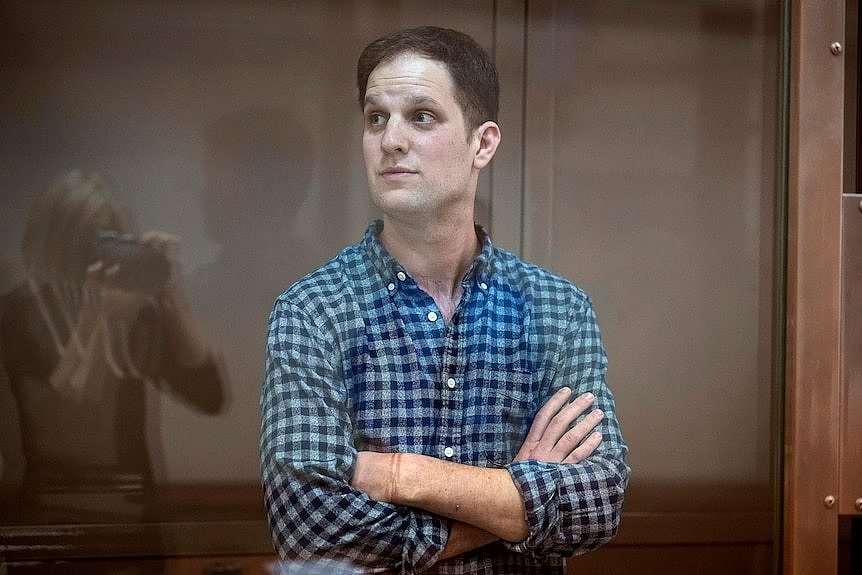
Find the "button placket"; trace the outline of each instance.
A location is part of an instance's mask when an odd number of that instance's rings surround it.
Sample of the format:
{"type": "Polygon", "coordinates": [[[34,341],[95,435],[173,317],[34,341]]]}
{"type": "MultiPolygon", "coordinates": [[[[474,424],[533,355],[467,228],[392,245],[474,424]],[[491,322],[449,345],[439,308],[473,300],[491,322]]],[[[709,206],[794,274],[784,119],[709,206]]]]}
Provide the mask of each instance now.
{"type": "Polygon", "coordinates": [[[459,380],[461,371],[460,358],[462,353],[460,339],[462,326],[453,320],[446,331],[441,368],[441,376],[440,380],[443,410],[441,421],[445,422],[440,431],[438,449],[442,449],[443,457],[463,462],[463,455],[460,450],[463,421],[463,387],[459,380]]]}

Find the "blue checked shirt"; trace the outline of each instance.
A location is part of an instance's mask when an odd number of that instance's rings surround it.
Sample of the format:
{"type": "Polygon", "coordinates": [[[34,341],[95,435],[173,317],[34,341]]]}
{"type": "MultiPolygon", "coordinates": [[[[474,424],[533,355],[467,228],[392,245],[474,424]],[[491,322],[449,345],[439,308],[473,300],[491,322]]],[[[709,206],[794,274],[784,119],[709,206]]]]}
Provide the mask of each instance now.
{"type": "Polygon", "coordinates": [[[283,560],[302,562],[320,560],[346,562],[360,572],[418,573],[434,565],[439,573],[485,573],[492,574],[565,573],[563,557],[587,552],[609,541],[616,533],[629,472],[611,393],[605,382],[606,358],[589,298],[577,287],[492,245],[485,231],[477,227],[484,248],[464,277],[462,299],[448,326],[433,301],[383,248],[378,239],[382,223],[374,222],[361,241],[294,285],[277,299],[269,322],[265,380],[262,392],[262,468],[266,507],[276,548],[283,560]],[[418,453],[475,466],[506,467],[524,500],[530,533],[525,542],[492,544],[448,561],[435,561],[447,543],[451,520],[421,510],[376,501],[349,486],[358,450],[418,453]],[[605,416],[599,428],[604,440],[592,456],[577,464],[555,464],[532,460],[513,462],[537,411],[557,389],[569,385],[577,395],[591,390],[605,416]]]}

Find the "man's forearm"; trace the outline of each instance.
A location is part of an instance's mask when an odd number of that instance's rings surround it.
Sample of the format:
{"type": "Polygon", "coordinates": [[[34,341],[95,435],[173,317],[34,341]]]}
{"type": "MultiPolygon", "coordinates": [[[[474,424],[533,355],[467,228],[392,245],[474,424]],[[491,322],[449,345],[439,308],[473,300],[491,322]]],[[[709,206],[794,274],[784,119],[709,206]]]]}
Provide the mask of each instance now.
{"type": "Polygon", "coordinates": [[[442,460],[418,454],[399,453],[395,459],[394,485],[392,491],[393,503],[415,507],[474,526],[504,540],[515,542],[524,540],[529,534],[529,527],[526,521],[524,503],[518,490],[506,469],[476,467],[442,460]]]}
{"type": "MultiPolygon", "coordinates": [[[[510,542],[523,542],[530,534],[523,494],[507,469],[475,467],[411,453],[385,453],[362,451],[357,454],[351,485],[377,500],[414,507],[468,524],[510,542]]],[[[597,409],[579,423],[574,422],[589,409],[595,399],[592,393],[583,394],[569,404],[571,388],[565,387],[556,392],[537,413],[523,446],[516,457],[516,461],[529,459],[553,463],[578,463],[591,455],[602,441],[602,435],[594,430],[605,416],[597,409]]]]}
{"type": "Polygon", "coordinates": [[[454,521],[452,525],[447,543],[442,553],[437,557],[437,561],[441,561],[456,557],[494,542],[499,541],[500,538],[486,531],[472,525],[458,521],[454,521]]]}

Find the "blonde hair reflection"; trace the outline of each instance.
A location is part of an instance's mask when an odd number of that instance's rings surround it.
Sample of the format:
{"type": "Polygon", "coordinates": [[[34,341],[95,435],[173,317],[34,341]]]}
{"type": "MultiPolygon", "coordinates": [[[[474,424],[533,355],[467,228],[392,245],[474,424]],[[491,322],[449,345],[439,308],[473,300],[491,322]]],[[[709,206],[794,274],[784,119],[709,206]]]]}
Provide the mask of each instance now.
{"type": "Polygon", "coordinates": [[[75,170],[58,177],[46,192],[37,199],[30,212],[24,232],[22,247],[27,283],[48,329],[52,342],[62,362],[50,377],[51,386],[65,396],[75,399],[95,399],[100,396],[106,376],[141,376],[130,346],[130,330],[146,300],[144,295],[128,293],[121,296],[127,300],[109,320],[103,313],[91,318],[82,316],[89,310],[97,309],[100,298],[104,297],[103,288],[88,281],[88,268],[97,261],[96,247],[99,230],[108,229],[126,232],[131,230],[131,220],[109,184],[97,174],[75,170]],[[88,330],[76,329],[85,321],[93,322],[93,328],[88,330]],[[75,354],[70,362],[69,354],[75,354]]]}

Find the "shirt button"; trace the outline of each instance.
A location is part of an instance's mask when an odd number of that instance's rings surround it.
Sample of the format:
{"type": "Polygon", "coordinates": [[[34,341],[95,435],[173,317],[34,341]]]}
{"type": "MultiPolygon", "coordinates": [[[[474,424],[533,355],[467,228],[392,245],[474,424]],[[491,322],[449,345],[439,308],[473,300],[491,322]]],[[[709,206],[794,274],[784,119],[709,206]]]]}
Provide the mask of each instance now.
{"type": "Polygon", "coordinates": [[[393,291],[395,288],[395,284],[390,282],[387,286],[387,288],[389,291],[393,291]]]}
{"type": "Polygon", "coordinates": [[[405,281],[406,279],[406,275],[403,271],[399,271],[396,275],[399,280],[401,281],[405,281]]]}
{"type": "Polygon", "coordinates": [[[454,449],[451,447],[447,447],[444,449],[444,453],[445,457],[451,458],[454,454],[454,449]]]}
{"type": "Polygon", "coordinates": [[[447,385],[449,389],[454,389],[456,386],[456,381],[455,379],[451,377],[447,379],[447,385]]]}
{"type": "Polygon", "coordinates": [[[428,321],[434,322],[437,321],[438,317],[436,313],[432,311],[427,314],[428,321]]]}
{"type": "Polygon", "coordinates": [[[488,287],[487,283],[483,282],[482,281],[479,285],[479,287],[483,290],[487,290],[488,287]]]}

